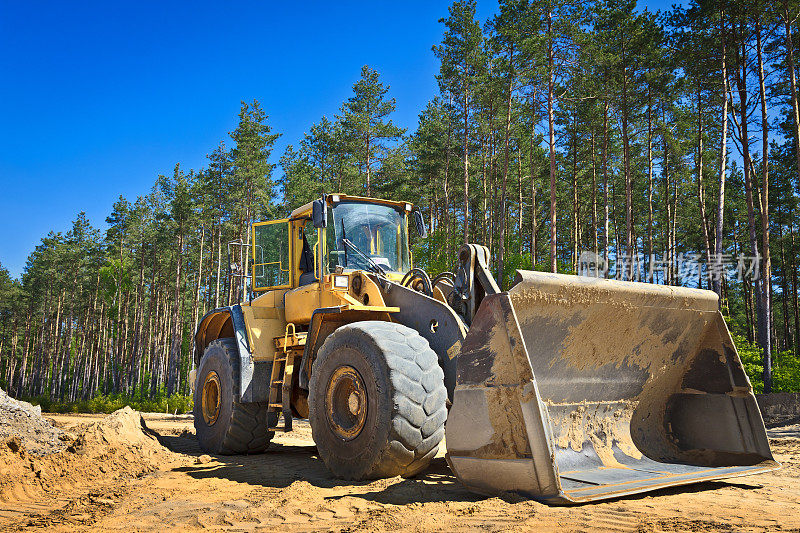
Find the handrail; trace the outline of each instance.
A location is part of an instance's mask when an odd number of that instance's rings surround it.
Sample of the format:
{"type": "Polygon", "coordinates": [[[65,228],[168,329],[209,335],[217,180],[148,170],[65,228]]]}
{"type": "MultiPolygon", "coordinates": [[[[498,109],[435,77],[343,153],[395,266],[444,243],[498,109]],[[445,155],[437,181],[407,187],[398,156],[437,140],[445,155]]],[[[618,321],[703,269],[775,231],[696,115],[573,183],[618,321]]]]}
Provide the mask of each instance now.
{"type": "Polygon", "coordinates": [[[289,331],[290,326],[292,330],[292,336],[296,341],[296,329],[294,323],[288,323],[285,330],[284,340],[283,344],[283,348],[284,352],[287,352],[287,346],[289,331]]]}

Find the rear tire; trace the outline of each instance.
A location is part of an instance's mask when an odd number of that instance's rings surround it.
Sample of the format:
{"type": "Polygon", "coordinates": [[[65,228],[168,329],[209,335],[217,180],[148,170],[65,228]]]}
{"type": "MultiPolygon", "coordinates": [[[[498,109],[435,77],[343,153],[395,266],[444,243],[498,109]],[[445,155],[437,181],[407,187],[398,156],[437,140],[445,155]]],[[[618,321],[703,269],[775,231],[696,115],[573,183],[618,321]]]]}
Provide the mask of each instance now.
{"type": "Polygon", "coordinates": [[[374,479],[400,475],[410,477],[424,470],[436,454],[444,433],[444,425],[447,415],[444,376],[437,357],[426,340],[415,331],[403,325],[380,321],[365,321],[349,324],[338,329],[326,339],[314,362],[310,382],[309,422],[320,456],[335,476],[351,480],[374,479]]]}
{"type": "Polygon", "coordinates": [[[240,403],[236,401],[235,389],[239,381],[239,356],[236,341],[231,338],[222,338],[214,341],[207,347],[199,365],[194,393],[194,424],[200,448],[209,453],[227,455],[260,453],[266,449],[274,433],[267,430],[269,414],[275,419],[275,413],[268,413],[267,402],[249,403],[240,403]]]}

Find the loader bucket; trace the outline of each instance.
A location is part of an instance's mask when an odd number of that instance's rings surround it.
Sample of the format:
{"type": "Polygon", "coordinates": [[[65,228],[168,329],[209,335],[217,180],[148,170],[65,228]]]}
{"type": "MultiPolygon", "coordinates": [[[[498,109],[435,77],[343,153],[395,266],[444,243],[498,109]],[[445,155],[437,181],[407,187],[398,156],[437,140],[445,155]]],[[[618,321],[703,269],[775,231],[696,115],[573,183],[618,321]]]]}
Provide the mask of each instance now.
{"type": "Polygon", "coordinates": [[[517,284],[509,291],[485,297],[458,354],[456,388],[446,427],[447,461],[459,480],[470,490],[488,494],[516,492],[551,503],[579,503],[707,480],[759,473],[780,467],[772,458],[764,425],[750,385],[718,307],[716,294],[711,291],[524,271],[518,271],[517,284]]]}

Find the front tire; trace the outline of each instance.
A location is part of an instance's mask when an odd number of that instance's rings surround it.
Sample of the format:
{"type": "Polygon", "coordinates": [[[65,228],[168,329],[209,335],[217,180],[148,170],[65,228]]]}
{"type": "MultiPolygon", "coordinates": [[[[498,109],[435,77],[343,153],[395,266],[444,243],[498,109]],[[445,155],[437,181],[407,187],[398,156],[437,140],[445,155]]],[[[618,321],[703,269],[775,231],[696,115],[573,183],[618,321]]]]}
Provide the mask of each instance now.
{"type": "Polygon", "coordinates": [[[266,402],[250,403],[240,403],[236,401],[235,389],[239,379],[239,357],[236,341],[231,338],[223,338],[212,341],[206,349],[199,365],[194,393],[194,424],[198,441],[202,450],[210,453],[224,455],[260,453],[266,449],[274,433],[268,431],[268,410],[266,402]]]}
{"type": "Polygon", "coordinates": [[[309,418],[313,437],[321,457],[332,473],[338,477],[355,480],[414,475],[425,469],[436,454],[444,433],[444,425],[447,415],[444,376],[437,357],[426,340],[415,331],[400,324],[378,321],[365,321],[349,324],[338,329],[326,339],[314,362],[310,382],[309,418]]]}

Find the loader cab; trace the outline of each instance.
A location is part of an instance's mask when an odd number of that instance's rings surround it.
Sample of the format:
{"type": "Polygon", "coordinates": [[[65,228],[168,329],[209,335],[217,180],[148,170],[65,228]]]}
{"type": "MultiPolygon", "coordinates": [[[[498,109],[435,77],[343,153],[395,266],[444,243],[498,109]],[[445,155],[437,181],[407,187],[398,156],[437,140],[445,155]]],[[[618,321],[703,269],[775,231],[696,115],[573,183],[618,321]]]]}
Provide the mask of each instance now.
{"type": "Polygon", "coordinates": [[[402,274],[411,269],[411,263],[408,239],[408,215],[411,211],[411,204],[377,202],[364,199],[343,198],[337,195],[332,197],[331,207],[328,211],[327,227],[325,229],[324,268],[327,273],[339,271],[344,272],[357,270],[372,271],[379,269],[385,274],[393,273],[402,274]]]}
{"type": "Polygon", "coordinates": [[[322,277],[332,274],[359,270],[372,271],[377,265],[391,280],[413,268],[408,235],[408,219],[413,207],[408,203],[340,195],[328,195],[325,200],[327,207],[326,225],[316,228],[312,219],[313,202],[296,209],[289,218],[255,223],[252,229],[252,288],[257,293],[273,290],[290,289],[318,282],[322,277]]]}
{"type": "MultiPolygon", "coordinates": [[[[308,324],[314,309],[339,305],[344,293],[351,292],[350,279],[360,271],[377,274],[398,283],[412,267],[412,258],[409,246],[408,223],[413,207],[409,203],[337,194],[324,196],[323,200],[325,209],[321,210],[311,202],[295,210],[285,219],[255,223],[252,228],[252,256],[251,287],[256,296],[251,305],[269,307],[286,308],[285,320],[299,325],[308,324]]],[[[363,295],[351,294],[363,302],[363,295]]]]}

